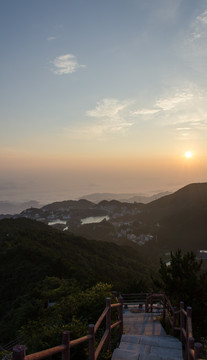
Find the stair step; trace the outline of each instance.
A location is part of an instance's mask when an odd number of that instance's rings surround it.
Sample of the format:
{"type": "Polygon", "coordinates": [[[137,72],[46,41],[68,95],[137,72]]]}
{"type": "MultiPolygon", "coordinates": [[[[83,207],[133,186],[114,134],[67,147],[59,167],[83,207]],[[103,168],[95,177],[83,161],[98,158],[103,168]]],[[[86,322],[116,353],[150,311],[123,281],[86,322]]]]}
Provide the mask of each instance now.
{"type": "Polygon", "coordinates": [[[177,339],[171,336],[151,336],[133,335],[122,335],[121,342],[122,343],[129,343],[140,344],[163,347],[174,348],[182,350],[182,343],[177,339]]]}
{"type": "Polygon", "coordinates": [[[117,348],[117,349],[114,350],[113,355],[111,360],[183,360],[183,358],[181,354],[174,351],[173,352],[170,350],[165,348],[165,349],[160,348],[158,353],[158,351],[154,351],[154,350],[155,349],[151,348],[151,352],[145,352],[137,353],[117,348]]]}
{"type": "Polygon", "coordinates": [[[181,342],[177,339],[173,337],[169,336],[148,336],[126,335],[122,335],[121,342],[119,346],[113,353],[112,360],[123,360],[121,359],[130,360],[182,360],[182,346],[181,342]]]}

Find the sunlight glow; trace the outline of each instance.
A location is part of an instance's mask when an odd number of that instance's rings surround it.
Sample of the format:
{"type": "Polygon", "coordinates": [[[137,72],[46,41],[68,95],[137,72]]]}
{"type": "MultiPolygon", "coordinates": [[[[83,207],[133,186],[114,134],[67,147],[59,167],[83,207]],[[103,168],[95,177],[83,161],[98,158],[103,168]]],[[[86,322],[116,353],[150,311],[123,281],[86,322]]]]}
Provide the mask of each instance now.
{"type": "Polygon", "coordinates": [[[189,159],[190,158],[192,157],[192,152],[190,151],[186,151],[185,153],[185,157],[189,159]]]}

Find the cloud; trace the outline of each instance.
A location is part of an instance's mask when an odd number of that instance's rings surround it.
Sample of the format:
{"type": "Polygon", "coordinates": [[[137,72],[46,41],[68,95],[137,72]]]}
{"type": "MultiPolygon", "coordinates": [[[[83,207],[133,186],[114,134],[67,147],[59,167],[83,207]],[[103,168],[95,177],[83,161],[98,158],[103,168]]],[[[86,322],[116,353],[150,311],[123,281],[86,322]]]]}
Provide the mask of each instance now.
{"type": "Polygon", "coordinates": [[[193,95],[189,90],[183,90],[179,92],[178,92],[173,96],[172,97],[160,98],[160,99],[156,101],[155,106],[165,111],[168,110],[170,110],[174,108],[179,104],[184,103],[192,99],[193,95]]]}
{"type": "Polygon", "coordinates": [[[128,120],[129,110],[129,106],[131,102],[127,101],[121,101],[117,99],[111,99],[107,98],[97,103],[96,109],[89,110],[85,113],[89,117],[95,118],[98,122],[93,128],[96,133],[111,132],[119,132],[126,128],[127,128],[133,125],[133,122],[128,120]]]}
{"type": "Polygon", "coordinates": [[[189,42],[199,42],[207,38],[207,10],[204,10],[201,14],[197,16],[191,25],[192,30],[191,33],[189,40],[189,42]]]}
{"type": "Polygon", "coordinates": [[[166,1],[162,1],[162,6],[157,7],[155,4],[155,8],[153,12],[153,16],[155,16],[162,21],[169,22],[169,20],[173,20],[176,16],[179,10],[180,6],[182,0],[164,0],[166,1]]]}
{"type": "Polygon", "coordinates": [[[95,104],[97,105],[93,108],[95,109],[87,110],[85,114],[89,119],[89,122],[87,119],[87,125],[80,126],[67,129],[64,129],[64,133],[69,137],[76,140],[80,139],[87,140],[91,140],[92,137],[100,140],[104,140],[110,135],[120,134],[120,133],[124,134],[126,130],[130,128],[135,122],[131,120],[130,111],[130,104],[133,102],[127,100],[123,101],[113,98],[105,98],[95,104]]]}
{"type": "Polygon", "coordinates": [[[61,75],[66,74],[70,74],[75,72],[80,68],[84,68],[87,66],[85,65],[81,65],[77,62],[76,57],[72,54],[67,54],[63,55],[56,57],[52,63],[54,67],[53,66],[52,72],[55,74],[61,75]]]}
{"type": "Polygon", "coordinates": [[[207,129],[207,117],[206,119],[207,107],[206,100],[207,94],[205,90],[192,85],[191,88],[183,90],[177,91],[175,95],[159,99],[156,103],[156,105],[161,107],[162,111],[159,118],[160,125],[173,127],[176,126],[176,130],[186,135],[190,131],[198,131],[207,129]]]}
{"type": "Polygon", "coordinates": [[[57,38],[52,36],[50,37],[48,37],[47,40],[50,41],[55,40],[57,38]]]}
{"type": "Polygon", "coordinates": [[[201,23],[207,25],[207,10],[205,10],[201,15],[197,16],[196,20],[201,23]]]}
{"type": "Polygon", "coordinates": [[[125,100],[121,100],[114,98],[105,98],[99,101],[94,108],[87,110],[85,114],[89,119],[86,119],[84,124],[64,129],[65,134],[73,140],[81,140],[91,141],[91,139],[104,140],[104,141],[113,135],[124,135],[130,131],[139,131],[139,123],[145,123],[149,126],[156,128],[161,127],[167,127],[174,130],[178,134],[180,139],[189,138],[189,131],[193,136],[193,132],[207,129],[207,117],[206,119],[207,107],[206,102],[207,92],[201,89],[191,84],[183,89],[169,90],[168,95],[162,96],[158,99],[150,100],[149,108],[145,107],[138,109],[139,100],[131,99],[125,100]]]}
{"type": "Polygon", "coordinates": [[[178,91],[174,94],[166,97],[162,97],[155,101],[155,102],[152,107],[153,108],[145,108],[136,110],[131,112],[131,115],[135,116],[138,115],[143,115],[147,118],[150,116],[151,119],[153,115],[157,114],[162,111],[166,112],[177,108],[179,104],[185,103],[191,99],[192,99],[193,95],[187,88],[187,90],[183,90],[178,91]]]}
{"type": "Polygon", "coordinates": [[[183,131],[190,130],[190,127],[179,127],[175,129],[178,131],[183,131]]]}
{"type": "Polygon", "coordinates": [[[157,109],[141,109],[139,110],[133,111],[132,110],[131,115],[152,115],[157,113],[161,110],[157,109]]]}
{"type": "Polygon", "coordinates": [[[120,116],[120,112],[128,106],[128,103],[126,102],[122,102],[116,99],[110,99],[106,98],[97,103],[97,105],[94,110],[89,110],[86,112],[87,116],[99,118],[111,118],[109,119],[119,118],[120,116]]]}

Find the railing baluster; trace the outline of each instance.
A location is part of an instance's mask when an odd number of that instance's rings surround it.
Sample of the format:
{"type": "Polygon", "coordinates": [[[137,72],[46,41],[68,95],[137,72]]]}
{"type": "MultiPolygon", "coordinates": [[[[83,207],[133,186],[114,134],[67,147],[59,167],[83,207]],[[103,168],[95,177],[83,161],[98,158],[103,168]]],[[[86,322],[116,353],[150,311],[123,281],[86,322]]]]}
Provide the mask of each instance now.
{"type": "Polygon", "coordinates": [[[177,335],[175,334],[176,320],[176,312],[175,314],[176,310],[176,307],[173,307],[173,336],[177,335]]]}
{"type": "Polygon", "coordinates": [[[62,351],[62,360],[70,360],[70,335],[69,331],[64,331],[62,334],[62,344],[66,346],[66,349],[62,351]]]}
{"type": "Polygon", "coordinates": [[[194,347],[194,339],[193,337],[189,337],[187,340],[185,351],[185,359],[189,360],[193,360],[192,359],[190,352],[191,348],[193,351],[194,347]]]}
{"type": "Polygon", "coordinates": [[[202,349],[202,344],[200,343],[195,343],[194,346],[194,352],[195,350],[194,355],[194,359],[197,360],[198,360],[201,355],[202,349]]]}
{"type": "Polygon", "coordinates": [[[15,360],[24,360],[25,354],[25,346],[23,345],[16,345],[13,349],[13,355],[12,359],[15,360]]]}
{"type": "Polygon", "coordinates": [[[119,306],[118,311],[118,320],[121,321],[120,327],[119,330],[120,339],[123,333],[123,299],[121,295],[118,300],[121,305],[119,306]]]}
{"type": "Polygon", "coordinates": [[[182,329],[186,328],[185,327],[185,324],[184,315],[182,311],[183,308],[184,310],[184,302],[181,301],[180,304],[180,342],[181,340],[183,347],[184,345],[184,337],[182,329]]]}
{"type": "Polygon", "coordinates": [[[151,296],[150,309],[151,314],[153,311],[153,295],[151,292],[151,296]]]}
{"type": "Polygon", "coordinates": [[[107,337],[105,349],[110,349],[111,339],[111,301],[110,297],[106,299],[106,307],[108,307],[108,311],[106,315],[106,330],[110,331],[109,332],[107,337]]]}
{"type": "Polygon", "coordinates": [[[89,340],[89,360],[95,360],[95,339],[94,326],[95,325],[91,324],[89,326],[89,335],[91,335],[91,338],[89,340]]]}
{"type": "MultiPolygon", "coordinates": [[[[106,298],[106,307],[96,323],[96,325],[89,325],[89,334],[75,340],[70,341],[70,336],[69,331],[62,332],[62,344],[30,355],[25,356],[25,346],[21,345],[18,345],[13,348],[13,355],[12,360],[28,360],[43,359],[58,353],[62,353],[62,360],[70,360],[70,348],[87,341],[89,342],[89,360],[96,360],[105,343],[105,349],[109,349],[111,345],[111,330],[117,326],[119,326],[119,333],[121,338],[123,331],[123,297],[119,295],[118,304],[111,304],[111,298],[106,298]],[[95,347],[95,335],[101,323],[105,319],[106,323],[106,330],[96,350],[95,347]],[[118,322],[111,324],[111,311],[115,307],[118,311],[118,322]]],[[[158,297],[163,297],[163,320],[165,320],[168,315],[173,314],[173,322],[170,320],[173,327],[173,335],[175,335],[175,331],[180,329],[180,339],[182,343],[184,356],[185,360],[198,360],[201,355],[202,345],[199,343],[194,343],[192,328],[192,308],[187,306],[187,311],[184,310],[184,303],[180,301],[180,310],[176,312],[176,308],[172,306],[168,298],[162,294],[155,294],[151,293],[146,295],[145,312],[153,312],[153,301],[158,297]],[[180,312],[180,327],[176,326],[176,315],[180,312]]],[[[113,296],[118,295],[114,291],[113,296]]]]}
{"type": "Polygon", "coordinates": [[[187,338],[190,337],[192,337],[192,307],[187,307],[187,315],[186,324],[186,328],[187,338]]]}
{"type": "Polygon", "coordinates": [[[163,321],[165,321],[166,315],[166,297],[164,294],[163,303],[163,321]]]}

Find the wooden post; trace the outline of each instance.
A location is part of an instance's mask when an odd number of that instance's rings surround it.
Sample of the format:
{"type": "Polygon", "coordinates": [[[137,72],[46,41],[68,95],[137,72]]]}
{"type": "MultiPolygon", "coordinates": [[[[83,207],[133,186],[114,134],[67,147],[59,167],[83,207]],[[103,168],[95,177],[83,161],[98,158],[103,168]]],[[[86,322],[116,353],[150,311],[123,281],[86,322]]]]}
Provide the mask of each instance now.
{"type": "Polygon", "coordinates": [[[175,332],[176,322],[176,316],[175,311],[176,313],[176,307],[173,307],[173,336],[175,336],[176,330],[175,332]]]}
{"type": "Polygon", "coordinates": [[[118,292],[116,291],[112,291],[112,294],[114,298],[117,298],[118,296],[118,292]]]}
{"type": "Polygon", "coordinates": [[[202,344],[200,343],[195,343],[194,346],[194,352],[195,350],[194,355],[194,359],[197,360],[198,360],[201,355],[202,348],[202,344]]]}
{"type": "Polygon", "coordinates": [[[122,322],[121,323],[119,329],[120,339],[123,333],[123,299],[121,295],[119,298],[119,300],[118,298],[120,304],[121,304],[119,308],[118,309],[118,320],[122,322]]]}
{"type": "Polygon", "coordinates": [[[106,341],[106,347],[104,348],[109,349],[110,349],[111,341],[111,300],[109,296],[107,299],[106,297],[106,307],[108,307],[108,311],[106,315],[106,331],[107,329],[109,333],[108,334],[106,341]]]}
{"type": "Polygon", "coordinates": [[[70,335],[69,331],[64,331],[62,334],[62,344],[65,345],[66,345],[66,349],[62,351],[62,360],[70,360],[70,335]]]}
{"type": "Polygon", "coordinates": [[[190,349],[194,349],[194,339],[193,337],[189,337],[186,344],[185,355],[185,359],[187,360],[191,360],[192,358],[190,355],[190,349]]]}
{"type": "Polygon", "coordinates": [[[190,336],[192,336],[191,332],[189,335],[189,329],[192,333],[192,327],[190,330],[188,327],[188,323],[189,323],[188,319],[191,319],[191,325],[192,323],[192,307],[187,307],[187,313],[186,326],[186,330],[187,338],[190,336]]]}
{"type": "Polygon", "coordinates": [[[164,294],[163,305],[163,320],[165,323],[166,313],[166,297],[164,294]]]}
{"type": "Polygon", "coordinates": [[[153,294],[151,294],[151,298],[150,307],[150,311],[152,314],[153,310],[153,294]]]}
{"type": "Polygon", "coordinates": [[[94,326],[95,325],[91,324],[89,326],[89,335],[91,335],[91,339],[89,339],[89,360],[95,360],[95,339],[94,326]]]}
{"type": "Polygon", "coordinates": [[[13,355],[12,359],[15,360],[24,360],[25,354],[25,346],[23,345],[16,345],[13,349],[13,355]]]}
{"type": "Polygon", "coordinates": [[[146,297],[145,304],[145,313],[148,313],[148,299],[146,297]]]}
{"type": "Polygon", "coordinates": [[[187,349],[188,357],[190,360],[189,348],[189,344],[190,344],[188,340],[191,336],[192,338],[192,326],[190,330],[188,326],[189,324],[189,320],[187,319],[191,319],[190,323],[192,324],[192,309],[191,307],[187,307],[187,311],[186,326],[186,335],[187,349]]]}
{"type": "Polygon", "coordinates": [[[183,308],[184,310],[184,302],[180,302],[180,340],[182,343],[184,348],[184,338],[182,329],[186,328],[185,327],[185,322],[184,315],[182,311],[183,308]]]}

